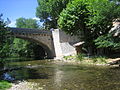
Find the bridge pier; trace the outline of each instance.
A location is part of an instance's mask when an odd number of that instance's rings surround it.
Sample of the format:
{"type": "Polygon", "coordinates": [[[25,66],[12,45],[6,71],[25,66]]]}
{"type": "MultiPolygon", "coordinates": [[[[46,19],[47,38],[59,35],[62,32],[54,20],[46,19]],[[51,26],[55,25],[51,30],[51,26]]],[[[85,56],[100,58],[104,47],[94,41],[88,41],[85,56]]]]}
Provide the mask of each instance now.
{"type": "Polygon", "coordinates": [[[54,45],[55,53],[55,59],[60,59],[64,57],[62,56],[66,56],[76,54],[76,51],[74,45],[73,47],[74,44],[79,42],[80,40],[77,36],[73,36],[69,35],[62,31],[58,29],[54,29],[52,32],[53,41],[54,45]]]}

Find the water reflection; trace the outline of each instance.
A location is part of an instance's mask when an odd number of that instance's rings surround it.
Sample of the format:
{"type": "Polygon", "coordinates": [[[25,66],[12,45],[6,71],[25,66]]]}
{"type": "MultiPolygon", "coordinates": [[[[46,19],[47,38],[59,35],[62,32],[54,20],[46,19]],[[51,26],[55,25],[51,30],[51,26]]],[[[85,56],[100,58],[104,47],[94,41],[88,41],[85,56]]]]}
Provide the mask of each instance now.
{"type": "Polygon", "coordinates": [[[12,76],[11,78],[11,75],[6,72],[7,73],[3,73],[2,78],[4,80],[10,81],[14,81],[15,80],[12,76]]]}
{"type": "Polygon", "coordinates": [[[58,68],[56,68],[55,71],[54,82],[56,85],[56,86],[60,88],[61,86],[62,88],[62,83],[63,73],[65,73],[58,68]]]}
{"type": "MultiPolygon", "coordinates": [[[[10,66],[13,67],[15,66],[16,68],[16,65],[24,67],[21,69],[15,70],[11,72],[7,72],[14,77],[15,77],[16,80],[26,80],[29,82],[37,83],[37,85],[35,87],[33,84],[33,87],[38,88],[43,87],[44,90],[120,90],[120,76],[119,78],[120,73],[120,69],[118,67],[117,69],[104,66],[95,66],[77,65],[70,65],[66,63],[60,63],[62,62],[57,63],[53,63],[54,61],[31,61],[27,62],[19,62],[19,64],[15,63],[11,63],[10,66]],[[30,65],[30,66],[28,65],[29,63],[30,65]]],[[[32,90],[36,90],[38,89],[34,89],[32,90]]]]}

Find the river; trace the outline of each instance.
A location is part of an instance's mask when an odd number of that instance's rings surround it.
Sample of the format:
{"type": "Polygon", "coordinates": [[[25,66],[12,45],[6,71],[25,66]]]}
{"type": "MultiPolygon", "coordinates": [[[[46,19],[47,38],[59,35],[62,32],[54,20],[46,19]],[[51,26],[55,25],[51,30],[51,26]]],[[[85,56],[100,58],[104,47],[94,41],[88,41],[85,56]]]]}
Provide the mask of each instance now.
{"type": "MultiPolygon", "coordinates": [[[[67,63],[60,61],[61,62],[56,62],[52,60],[38,60],[36,61],[29,61],[15,62],[9,63],[5,66],[11,68],[19,67],[23,67],[22,68],[8,72],[7,73],[13,77],[15,78],[15,80],[23,82],[27,82],[28,88],[30,82],[32,86],[32,89],[27,89],[30,90],[120,90],[120,68],[111,67],[107,66],[103,66],[87,65],[81,65],[83,64],[76,65],[67,63]]],[[[19,90],[27,90],[25,89],[20,89],[20,87],[19,86],[19,90]]]]}

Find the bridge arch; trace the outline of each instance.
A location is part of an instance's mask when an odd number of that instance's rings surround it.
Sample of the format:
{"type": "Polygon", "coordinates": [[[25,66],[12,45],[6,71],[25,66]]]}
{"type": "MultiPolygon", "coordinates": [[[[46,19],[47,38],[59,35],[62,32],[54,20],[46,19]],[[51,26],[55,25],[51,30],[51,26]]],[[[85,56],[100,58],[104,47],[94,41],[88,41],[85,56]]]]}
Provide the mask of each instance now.
{"type": "Polygon", "coordinates": [[[54,47],[53,47],[52,42],[51,43],[50,36],[47,42],[47,40],[44,40],[44,39],[47,39],[44,36],[41,37],[39,35],[36,35],[34,36],[34,35],[21,35],[21,34],[14,34],[13,36],[15,36],[16,38],[24,39],[24,40],[27,40],[27,41],[33,42],[39,45],[39,46],[41,46],[44,50],[46,52],[47,55],[46,56],[47,56],[47,58],[49,58],[50,59],[55,57],[54,51],[53,51],[54,49],[53,49],[54,47]],[[48,42],[48,41],[50,41],[48,42]],[[38,36],[38,37],[37,36],[38,36]],[[44,38],[44,39],[43,38],[44,38]]]}
{"type": "Polygon", "coordinates": [[[54,58],[56,56],[54,46],[53,39],[51,31],[41,30],[37,29],[23,28],[9,28],[9,32],[10,31],[12,36],[14,36],[18,38],[24,39],[29,41],[34,42],[41,46],[42,48],[43,46],[43,48],[47,53],[47,58],[54,58]]]}

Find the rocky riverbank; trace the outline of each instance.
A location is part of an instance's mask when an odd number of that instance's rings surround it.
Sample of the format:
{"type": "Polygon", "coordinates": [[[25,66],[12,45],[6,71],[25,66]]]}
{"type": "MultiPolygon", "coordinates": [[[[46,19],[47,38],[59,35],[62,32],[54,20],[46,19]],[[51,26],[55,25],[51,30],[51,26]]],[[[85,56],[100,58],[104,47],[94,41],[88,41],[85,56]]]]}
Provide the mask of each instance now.
{"type": "Polygon", "coordinates": [[[36,87],[38,84],[39,83],[30,82],[26,81],[22,81],[17,84],[12,84],[12,87],[9,89],[7,90],[44,90],[43,87],[38,87],[40,88],[36,87]]]}
{"type": "Polygon", "coordinates": [[[64,62],[62,63],[76,64],[82,64],[95,65],[111,65],[109,63],[116,61],[119,61],[120,59],[120,58],[111,58],[97,57],[93,58],[81,57],[81,59],[78,59],[74,56],[66,56],[64,57],[60,60],[55,60],[55,63],[64,62]]]}

